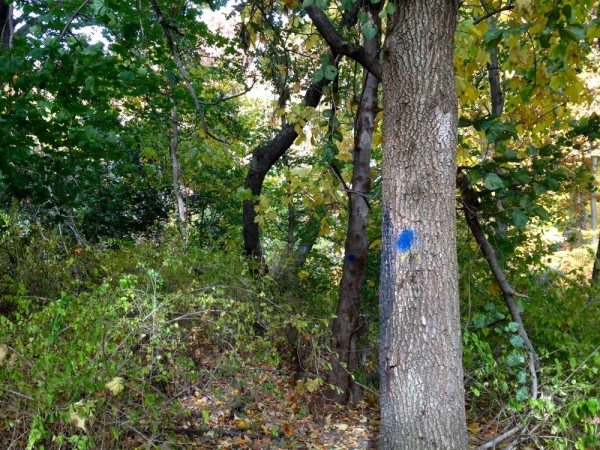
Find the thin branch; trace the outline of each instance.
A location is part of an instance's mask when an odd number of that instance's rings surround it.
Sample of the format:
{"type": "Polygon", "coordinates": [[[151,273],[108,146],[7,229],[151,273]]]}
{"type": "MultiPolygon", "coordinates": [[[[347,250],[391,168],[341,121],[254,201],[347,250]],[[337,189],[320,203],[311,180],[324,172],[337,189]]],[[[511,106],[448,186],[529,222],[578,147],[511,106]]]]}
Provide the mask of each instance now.
{"type": "Polygon", "coordinates": [[[461,192],[461,198],[465,219],[479,247],[482,252],[501,291],[507,307],[514,322],[518,324],[518,334],[523,341],[524,346],[528,353],[528,367],[531,378],[531,395],[534,399],[538,397],[538,379],[537,374],[539,362],[537,354],[524,326],[519,308],[514,299],[517,294],[508,281],[495,252],[483,232],[477,214],[479,208],[479,204],[476,192],[469,186],[467,177],[464,172],[459,172],[457,176],[457,184],[461,192]]]}
{"type": "Polygon", "coordinates": [[[243,91],[227,96],[219,97],[218,99],[211,102],[203,102],[204,105],[213,106],[217,105],[223,102],[231,100],[242,96],[251,91],[256,83],[256,78],[253,78],[252,83],[249,87],[245,86],[243,91]]]}
{"type": "Polygon", "coordinates": [[[502,12],[514,9],[515,6],[512,2],[508,4],[500,7],[485,13],[481,16],[473,21],[473,25],[476,25],[481,22],[493,16],[502,12]]]}
{"type": "Polygon", "coordinates": [[[1,386],[0,385],[0,389],[2,389],[7,392],[22,398],[32,401],[36,400],[35,399],[29,396],[16,391],[14,391],[5,387],[1,386]]]}
{"type": "Polygon", "coordinates": [[[225,140],[217,137],[209,130],[206,123],[203,104],[200,100],[191,81],[187,70],[180,56],[172,36],[171,31],[174,27],[167,22],[156,0],[150,0],[151,5],[157,19],[163,30],[163,33],[165,40],[180,74],[193,100],[195,109],[199,116],[203,130],[208,136],[217,141],[223,143],[228,143],[225,140]]]}
{"type": "Polygon", "coordinates": [[[58,38],[60,42],[63,39],[67,32],[74,19],[78,16],[82,9],[88,4],[90,0],[84,0],[69,18],[66,24],[62,30],[58,38]]]}
{"type": "Polygon", "coordinates": [[[515,434],[523,430],[523,426],[517,426],[500,435],[484,444],[476,448],[476,450],[485,450],[489,449],[494,448],[499,444],[513,436],[515,434]]]}

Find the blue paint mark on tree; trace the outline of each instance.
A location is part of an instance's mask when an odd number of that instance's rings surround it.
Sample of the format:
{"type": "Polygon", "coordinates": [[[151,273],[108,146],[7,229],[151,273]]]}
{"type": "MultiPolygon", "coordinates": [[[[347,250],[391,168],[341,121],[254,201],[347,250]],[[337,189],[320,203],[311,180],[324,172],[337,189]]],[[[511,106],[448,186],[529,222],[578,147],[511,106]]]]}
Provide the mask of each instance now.
{"type": "Polygon", "coordinates": [[[346,260],[351,263],[355,261],[356,259],[356,255],[352,254],[349,254],[345,256],[345,258],[346,260]]]}
{"type": "Polygon", "coordinates": [[[414,244],[415,240],[415,233],[413,229],[407,228],[400,232],[397,239],[396,244],[397,248],[401,253],[405,253],[410,251],[414,244]]]}

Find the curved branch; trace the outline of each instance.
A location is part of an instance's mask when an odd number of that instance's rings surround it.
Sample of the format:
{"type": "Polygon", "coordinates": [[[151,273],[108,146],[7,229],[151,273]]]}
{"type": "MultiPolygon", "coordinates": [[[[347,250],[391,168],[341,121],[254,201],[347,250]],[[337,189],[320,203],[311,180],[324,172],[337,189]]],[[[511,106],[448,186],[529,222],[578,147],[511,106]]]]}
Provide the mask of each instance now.
{"type": "Polygon", "coordinates": [[[361,46],[348,41],[337,31],[324,13],[313,4],[306,8],[308,14],[319,33],[325,40],[332,50],[341,55],[347,56],[359,63],[381,82],[382,80],[382,67],[377,57],[370,54],[361,46]]]}
{"type": "MultiPolygon", "coordinates": [[[[255,271],[262,274],[268,271],[264,257],[260,240],[260,228],[256,220],[256,213],[254,209],[258,202],[257,198],[261,193],[264,180],[271,167],[279,160],[291,146],[298,136],[292,124],[285,124],[275,136],[265,145],[257,147],[253,150],[245,183],[245,188],[251,191],[253,198],[243,201],[243,236],[245,253],[259,267],[255,271]]],[[[311,84],[304,95],[304,104],[308,107],[317,107],[322,97],[322,90],[330,81],[324,78],[318,82],[311,84]]],[[[341,58],[339,55],[334,55],[334,65],[338,65],[341,58]]]]}

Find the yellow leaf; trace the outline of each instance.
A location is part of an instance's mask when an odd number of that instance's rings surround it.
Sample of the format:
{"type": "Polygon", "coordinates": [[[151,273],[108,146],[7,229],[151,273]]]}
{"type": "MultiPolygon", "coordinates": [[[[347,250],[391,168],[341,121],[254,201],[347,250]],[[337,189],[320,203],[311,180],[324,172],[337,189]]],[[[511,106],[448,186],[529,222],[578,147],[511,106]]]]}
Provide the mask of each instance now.
{"type": "Polygon", "coordinates": [[[0,363],[5,359],[8,353],[8,349],[7,345],[3,344],[0,344],[0,363]]]}
{"type": "Polygon", "coordinates": [[[486,65],[490,63],[490,56],[489,52],[482,48],[479,48],[477,54],[476,59],[479,65],[483,67],[488,66],[486,65]]]}
{"type": "Polygon", "coordinates": [[[308,381],[306,383],[306,388],[309,393],[312,393],[316,391],[319,387],[320,383],[318,378],[314,378],[316,379],[308,379],[308,381]]]}
{"type": "Polygon", "coordinates": [[[313,34],[305,41],[305,45],[308,50],[309,50],[316,46],[319,41],[319,35],[317,34],[313,34]]]}
{"type": "Polygon", "coordinates": [[[532,12],[533,4],[533,0],[516,0],[515,3],[515,9],[517,13],[524,14],[531,14],[532,12]]]}
{"type": "Polygon", "coordinates": [[[382,142],[382,133],[380,132],[375,132],[373,135],[372,142],[372,146],[374,147],[380,145],[382,142]]]}
{"type": "Polygon", "coordinates": [[[376,239],[378,240],[375,240],[370,244],[369,249],[374,250],[379,249],[381,246],[381,239],[376,239]]]}
{"type": "Polygon", "coordinates": [[[348,429],[348,425],[344,423],[333,424],[334,427],[341,431],[344,431],[348,429]]]}
{"type": "Polygon", "coordinates": [[[579,96],[583,89],[583,87],[582,83],[577,80],[569,84],[565,89],[565,94],[571,99],[575,101],[579,96]]]}
{"type": "Polygon", "coordinates": [[[70,415],[70,419],[73,424],[78,428],[82,429],[83,431],[87,431],[85,425],[85,418],[80,417],[77,412],[71,412],[70,415]]]}
{"type": "Polygon", "coordinates": [[[109,382],[105,384],[105,387],[109,390],[110,390],[112,394],[116,396],[120,394],[124,389],[123,381],[124,381],[122,377],[115,377],[109,382]]]}
{"type": "Polygon", "coordinates": [[[301,270],[298,274],[298,277],[300,281],[303,281],[309,277],[309,272],[305,270],[301,270]]]}

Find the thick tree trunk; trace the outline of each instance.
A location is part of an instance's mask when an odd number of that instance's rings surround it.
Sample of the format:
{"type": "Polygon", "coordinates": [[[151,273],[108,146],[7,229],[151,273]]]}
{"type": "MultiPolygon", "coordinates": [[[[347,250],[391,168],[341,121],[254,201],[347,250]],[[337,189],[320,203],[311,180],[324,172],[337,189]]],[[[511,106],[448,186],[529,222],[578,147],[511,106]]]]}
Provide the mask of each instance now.
{"type": "Polygon", "coordinates": [[[9,3],[5,0],[0,0],[0,50],[10,50],[12,47],[12,42],[14,34],[13,7],[12,3],[9,3]]]}
{"type": "MultiPolygon", "coordinates": [[[[341,389],[333,395],[334,400],[342,403],[360,400],[361,389],[353,381],[352,372],[358,368],[358,342],[366,327],[361,315],[361,293],[363,286],[368,253],[367,222],[369,206],[367,198],[371,185],[370,171],[371,151],[374,124],[377,111],[379,80],[365,69],[363,89],[355,120],[352,181],[349,196],[349,213],[345,244],[345,251],[336,317],[332,325],[332,370],[329,377],[329,382],[341,389]]],[[[379,33],[373,38],[365,41],[364,47],[366,54],[375,57],[379,53],[380,37],[379,33]]],[[[371,16],[377,25],[379,7],[373,6],[371,16]]]]}
{"type": "Polygon", "coordinates": [[[410,0],[396,3],[396,10],[389,23],[384,52],[383,80],[384,106],[382,261],[380,310],[381,322],[380,368],[381,390],[381,449],[467,449],[467,438],[464,399],[461,334],[459,314],[455,194],[456,173],[455,154],[457,126],[457,100],[455,91],[453,61],[453,40],[457,17],[458,2],[450,0],[410,0]]]}
{"type": "Polygon", "coordinates": [[[185,236],[185,229],[187,221],[187,216],[184,198],[182,192],[180,181],[180,175],[181,171],[177,156],[177,150],[179,142],[178,133],[178,119],[177,106],[173,103],[171,114],[171,133],[169,147],[172,170],[172,183],[174,196],[176,201],[177,213],[177,221],[181,231],[185,236]]]}

